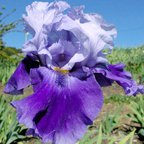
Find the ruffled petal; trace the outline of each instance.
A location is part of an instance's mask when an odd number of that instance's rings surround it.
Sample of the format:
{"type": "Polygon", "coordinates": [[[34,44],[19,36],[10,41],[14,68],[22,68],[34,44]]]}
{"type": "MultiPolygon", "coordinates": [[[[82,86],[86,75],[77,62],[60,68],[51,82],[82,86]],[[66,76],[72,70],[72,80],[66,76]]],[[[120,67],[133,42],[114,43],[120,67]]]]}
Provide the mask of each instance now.
{"type": "Polygon", "coordinates": [[[52,28],[55,23],[59,22],[62,16],[61,13],[65,10],[70,7],[67,3],[63,1],[58,1],[60,2],[54,2],[50,3],[46,2],[33,2],[30,6],[29,4],[26,8],[27,15],[23,15],[23,17],[25,24],[25,30],[33,35],[33,38],[25,43],[23,47],[22,51],[26,53],[35,52],[37,52],[43,49],[46,49],[49,43],[48,38],[52,28]]]}
{"type": "Polygon", "coordinates": [[[16,70],[12,76],[10,78],[5,87],[4,92],[8,94],[21,94],[23,93],[23,89],[30,85],[31,84],[30,81],[30,75],[29,77],[30,70],[31,68],[35,68],[39,66],[39,63],[31,58],[30,56],[26,56],[28,57],[24,58],[18,66],[16,70]]]}
{"type": "MultiPolygon", "coordinates": [[[[27,53],[32,52],[38,52],[44,49],[48,54],[49,49],[52,45],[60,40],[64,40],[69,41],[77,48],[75,52],[70,57],[69,61],[64,63],[63,69],[71,70],[76,63],[82,63],[82,65],[86,65],[92,67],[99,62],[104,63],[108,62],[105,56],[107,54],[102,51],[107,48],[110,52],[113,47],[113,39],[116,35],[116,30],[113,25],[109,25],[105,23],[102,17],[96,14],[87,14],[83,13],[84,6],[81,6],[70,11],[64,13],[63,11],[71,7],[65,2],[60,1],[58,2],[47,3],[45,2],[35,2],[27,7],[27,16],[24,16],[24,19],[29,32],[33,31],[33,38],[27,42],[24,46],[23,51],[27,53]],[[36,16],[39,19],[35,19],[36,16]],[[68,40],[69,36],[71,38],[68,40]]],[[[46,54],[48,56],[44,56],[44,60],[46,57],[48,65],[52,64],[51,56],[46,54]]],[[[69,51],[72,51],[73,47],[72,49],[69,51]]]]}
{"type": "Polygon", "coordinates": [[[101,109],[103,102],[103,98],[101,90],[99,86],[95,80],[93,76],[91,76],[84,81],[82,81],[74,77],[66,75],[61,74],[43,67],[36,70],[43,76],[43,80],[40,85],[41,85],[36,92],[32,95],[26,98],[12,103],[15,108],[17,109],[19,122],[24,124],[28,127],[34,129],[36,134],[37,134],[42,138],[45,143],[50,141],[56,144],[73,144],[82,137],[85,131],[86,131],[87,125],[91,125],[93,120],[95,119],[101,109]]]}
{"type": "Polygon", "coordinates": [[[86,36],[87,35],[89,37],[88,46],[87,48],[90,49],[90,53],[88,59],[86,61],[87,65],[91,67],[98,63],[107,63],[107,58],[104,56],[108,53],[104,53],[103,50],[108,49],[109,49],[109,53],[110,53],[114,45],[113,42],[113,37],[115,37],[117,33],[115,27],[113,25],[109,25],[105,23],[103,18],[100,15],[96,14],[86,14],[83,16],[88,22],[81,24],[80,25],[83,30],[86,36]]]}
{"type": "Polygon", "coordinates": [[[79,40],[80,44],[80,46],[78,50],[77,51],[65,66],[63,66],[63,69],[67,69],[69,70],[73,68],[71,67],[73,67],[75,63],[80,62],[81,62],[87,58],[89,54],[90,49],[89,51],[88,46],[88,39],[89,39],[87,35],[86,36],[83,30],[80,26],[79,23],[73,20],[69,17],[67,16],[63,16],[63,17],[59,23],[57,27],[57,30],[60,31],[64,30],[72,32],[77,39],[79,40]]]}
{"type": "Polygon", "coordinates": [[[44,24],[45,25],[51,25],[54,19],[57,15],[65,10],[70,7],[67,3],[63,1],[58,1],[60,2],[54,2],[50,3],[46,2],[33,2],[30,6],[29,4],[26,8],[27,16],[25,15],[23,15],[24,20],[26,24],[26,30],[27,30],[33,34],[40,32],[44,24]]]}
{"type": "Polygon", "coordinates": [[[124,88],[126,94],[129,95],[135,95],[139,93],[140,93],[144,94],[144,86],[140,85],[137,85],[135,81],[132,78],[131,74],[128,72],[124,70],[125,65],[121,63],[113,65],[110,64],[106,66],[102,65],[103,66],[97,66],[97,68],[90,70],[89,68],[85,68],[85,71],[90,72],[91,74],[91,72],[96,74],[96,79],[97,79],[100,84],[102,80],[103,79],[99,79],[97,76],[99,74],[103,75],[105,77],[102,86],[104,86],[106,84],[110,84],[114,81],[115,81],[121,86],[124,88]]]}
{"type": "Polygon", "coordinates": [[[86,6],[82,5],[80,6],[79,6],[70,10],[68,13],[68,16],[74,20],[80,20],[81,23],[88,22],[85,18],[84,20],[84,12],[83,11],[85,7],[86,6]]]}
{"type": "Polygon", "coordinates": [[[97,82],[98,82],[101,87],[111,86],[113,82],[113,80],[109,79],[102,74],[100,73],[95,73],[95,77],[97,82]]]}
{"type": "Polygon", "coordinates": [[[63,16],[63,17],[59,23],[57,30],[66,30],[72,32],[82,45],[82,47],[77,52],[64,67],[64,69],[71,69],[74,65],[76,62],[80,62],[84,61],[83,64],[88,64],[86,65],[92,67],[96,64],[100,62],[102,63],[106,63],[108,62],[105,56],[108,53],[104,53],[103,50],[105,49],[109,49],[109,53],[110,53],[113,47],[113,39],[116,35],[117,33],[115,28],[113,25],[109,25],[105,23],[102,17],[96,14],[84,14],[82,13],[80,8],[78,8],[76,13],[75,18],[69,18],[74,16],[70,15],[70,17],[66,16],[63,16]],[[77,16],[81,18],[80,19],[76,19],[77,16]],[[80,20],[83,19],[83,21],[80,20]]]}

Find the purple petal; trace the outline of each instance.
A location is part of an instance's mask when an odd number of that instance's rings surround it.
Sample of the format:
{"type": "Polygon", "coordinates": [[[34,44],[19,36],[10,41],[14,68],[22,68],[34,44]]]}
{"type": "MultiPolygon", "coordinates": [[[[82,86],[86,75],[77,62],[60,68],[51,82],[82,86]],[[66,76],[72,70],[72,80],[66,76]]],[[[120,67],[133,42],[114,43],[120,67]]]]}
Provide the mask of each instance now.
{"type": "Polygon", "coordinates": [[[70,5],[64,1],[57,1],[59,2],[54,2],[50,4],[52,5],[51,8],[57,8],[59,12],[62,12],[71,7],[70,6],[70,5]]]}
{"type": "Polygon", "coordinates": [[[75,54],[77,48],[78,50],[78,47],[75,47],[71,42],[64,40],[59,40],[59,41],[58,43],[54,43],[50,48],[49,46],[49,50],[52,55],[53,63],[54,66],[57,66],[61,68],[63,66],[67,63],[68,63],[68,62],[73,55],[75,54]]]}
{"type": "Polygon", "coordinates": [[[101,16],[100,16],[96,14],[84,14],[80,17],[82,17],[87,21],[82,23],[81,22],[81,21],[73,19],[67,16],[63,16],[63,17],[58,26],[57,30],[66,30],[72,32],[82,45],[81,49],[72,57],[67,65],[64,66],[64,69],[68,69],[72,68],[75,63],[85,61],[85,63],[86,65],[91,67],[100,62],[103,63],[107,63],[107,60],[105,56],[106,54],[103,53],[103,50],[107,48],[111,51],[113,47],[113,37],[117,36],[116,35],[116,30],[114,27],[114,26],[106,24],[101,16]]]}
{"type": "Polygon", "coordinates": [[[85,6],[81,5],[81,6],[74,8],[70,11],[68,12],[68,16],[74,20],[78,19],[76,20],[80,19],[80,22],[83,23],[88,21],[84,19],[84,14],[83,9],[84,11],[85,6]]]}
{"type": "Polygon", "coordinates": [[[31,84],[33,88],[34,93],[35,92],[40,89],[44,76],[40,73],[38,69],[31,69],[30,72],[31,84]]]}
{"type": "MultiPolygon", "coordinates": [[[[24,45],[23,51],[27,53],[32,52],[37,52],[38,55],[44,55],[40,53],[42,50],[45,54],[46,52],[45,56],[42,56],[42,61],[47,62],[47,66],[53,67],[53,63],[57,60],[57,56],[51,59],[51,52],[49,52],[49,48],[55,43],[59,42],[59,40],[64,41],[70,41],[74,47],[69,52],[76,48],[76,51],[70,55],[68,59],[66,59],[65,63],[61,63],[62,69],[71,70],[76,63],[82,63],[82,65],[86,65],[92,67],[99,62],[103,63],[107,63],[107,60],[105,56],[107,54],[102,51],[107,48],[110,52],[113,47],[113,39],[116,35],[116,29],[111,25],[106,24],[101,16],[94,14],[85,14],[83,11],[84,7],[82,6],[69,11],[64,11],[70,7],[65,1],[54,2],[50,3],[44,2],[34,2],[26,8],[27,16],[23,17],[25,21],[27,31],[33,34],[34,37],[30,40],[24,45]],[[37,19],[34,18],[37,17],[37,19]],[[70,37],[70,39],[67,38],[70,37]]],[[[63,42],[64,47],[67,47],[67,45],[65,46],[63,42]]],[[[59,51],[56,48],[55,51],[59,51]]]]}
{"type": "Polygon", "coordinates": [[[24,58],[18,66],[16,70],[10,78],[8,82],[5,87],[4,92],[8,94],[21,94],[23,93],[23,89],[30,85],[30,75],[29,77],[30,70],[31,68],[35,68],[39,66],[37,65],[39,65],[37,61],[34,61],[30,56],[26,56],[28,57],[24,58]]]}
{"type": "Polygon", "coordinates": [[[74,144],[77,140],[81,138],[86,130],[87,125],[93,124],[91,123],[96,117],[101,109],[103,102],[103,98],[101,90],[99,86],[95,80],[93,76],[90,77],[83,81],[71,76],[61,74],[43,67],[38,69],[39,73],[43,76],[43,80],[38,90],[32,95],[26,98],[12,103],[15,108],[17,109],[19,122],[24,124],[28,127],[34,129],[36,134],[37,134],[42,138],[45,143],[51,141],[55,144],[74,144]]]}
{"type": "Polygon", "coordinates": [[[101,87],[111,86],[113,82],[113,80],[111,80],[106,77],[100,73],[95,73],[95,77],[97,81],[101,87]]]}
{"type": "MultiPolygon", "coordinates": [[[[125,65],[121,63],[113,65],[110,65],[110,64],[104,67],[98,67],[92,70],[93,73],[96,73],[96,78],[98,81],[97,74],[102,74],[105,78],[105,79],[104,83],[106,84],[110,83],[111,85],[112,81],[116,81],[118,84],[124,88],[126,94],[129,95],[136,95],[138,93],[142,93],[143,95],[144,91],[144,86],[140,85],[137,85],[135,81],[132,78],[131,74],[128,72],[124,70],[125,65]]],[[[85,70],[86,72],[86,69],[85,70]]],[[[99,81],[100,83],[100,80],[99,81]]]]}
{"type": "MultiPolygon", "coordinates": [[[[88,36],[84,34],[84,31],[83,30],[78,23],[77,23],[69,17],[67,16],[63,16],[63,17],[60,22],[57,29],[59,31],[64,30],[72,32],[76,38],[77,38],[82,45],[87,45],[88,36]]],[[[73,67],[76,62],[80,62],[87,58],[87,57],[89,54],[89,50],[83,46],[80,46],[78,50],[73,56],[74,57],[71,57],[70,61],[62,68],[65,69],[71,69],[73,67]]]]}
{"type": "Polygon", "coordinates": [[[73,68],[70,72],[70,75],[77,78],[81,80],[83,80],[87,79],[87,73],[82,70],[82,68],[77,68],[76,66],[74,67],[73,68]]]}

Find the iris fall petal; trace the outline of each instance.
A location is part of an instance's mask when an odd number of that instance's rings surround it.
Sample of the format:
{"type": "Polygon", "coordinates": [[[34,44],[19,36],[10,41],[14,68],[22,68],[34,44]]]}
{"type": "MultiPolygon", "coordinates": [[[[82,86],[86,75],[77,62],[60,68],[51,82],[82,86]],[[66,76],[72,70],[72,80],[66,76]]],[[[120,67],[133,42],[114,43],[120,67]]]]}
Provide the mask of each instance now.
{"type": "Polygon", "coordinates": [[[34,60],[29,56],[28,56],[22,60],[16,70],[10,78],[5,87],[4,92],[8,94],[21,94],[23,91],[23,89],[30,85],[31,85],[30,80],[30,75],[29,77],[30,70],[31,68],[35,68],[39,66],[38,62],[34,60]]]}
{"type": "Polygon", "coordinates": [[[88,80],[83,81],[71,76],[61,74],[48,69],[43,67],[42,67],[37,70],[43,76],[43,80],[38,90],[32,95],[24,99],[16,101],[11,104],[17,109],[18,117],[19,122],[25,124],[26,126],[35,130],[35,134],[37,132],[44,142],[52,141],[56,144],[72,144],[82,137],[88,125],[92,124],[93,121],[96,117],[101,109],[103,102],[103,98],[101,90],[93,75],[86,79],[88,80]]]}

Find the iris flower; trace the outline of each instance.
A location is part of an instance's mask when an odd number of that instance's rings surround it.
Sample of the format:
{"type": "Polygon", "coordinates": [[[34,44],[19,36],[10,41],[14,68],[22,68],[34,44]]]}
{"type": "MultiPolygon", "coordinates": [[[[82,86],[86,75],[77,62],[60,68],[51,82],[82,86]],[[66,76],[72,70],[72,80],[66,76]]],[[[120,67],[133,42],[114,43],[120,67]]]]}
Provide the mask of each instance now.
{"type": "Polygon", "coordinates": [[[87,126],[92,124],[94,120],[97,116],[101,109],[103,104],[103,96],[101,87],[105,86],[109,86],[115,81],[122,87],[127,95],[135,95],[139,92],[144,94],[144,89],[142,85],[137,85],[135,81],[132,78],[130,73],[124,70],[125,65],[121,63],[113,65],[110,64],[106,58],[106,55],[110,53],[113,47],[113,40],[117,33],[114,26],[106,23],[100,15],[91,13],[89,14],[83,12],[84,7],[82,6],[71,9],[70,5],[63,1],[59,1],[57,2],[34,2],[26,8],[27,15],[23,15],[25,26],[25,30],[31,34],[32,38],[25,43],[22,50],[25,54],[25,58],[21,61],[16,70],[10,78],[4,90],[7,94],[22,94],[24,89],[29,86],[32,86],[33,90],[33,94],[22,99],[21,100],[13,101],[12,104],[17,110],[17,118],[19,122],[29,128],[29,133],[40,137],[44,143],[47,142],[51,142],[55,144],[73,144],[81,138],[87,130],[87,126]],[[104,50],[108,51],[107,54],[104,50]]]}

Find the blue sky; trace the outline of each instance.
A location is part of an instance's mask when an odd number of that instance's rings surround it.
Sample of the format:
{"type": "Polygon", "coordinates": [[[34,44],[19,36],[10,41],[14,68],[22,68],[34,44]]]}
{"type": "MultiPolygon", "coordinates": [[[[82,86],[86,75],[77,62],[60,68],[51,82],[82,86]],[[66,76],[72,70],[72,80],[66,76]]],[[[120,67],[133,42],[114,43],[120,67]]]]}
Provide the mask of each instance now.
{"type": "MultiPolygon", "coordinates": [[[[93,12],[102,15],[107,22],[116,26],[118,33],[118,35],[115,41],[115,46],[120,47],[135,47],[144,44],[144,0],[119,0],[121,1],[115,0],[66,0],[70,5],[75,6],[81,5],[85,5],[85,12],[93,12]]],[[[16,20],[21,18],[22,14],[26,13],[25,12],[25,7],[33,2],[33,0],[0,0],[0,6],[2,5],[6,6],[8,12],[14,8],[16,8],[16,12],[9,17],[6,21],[11,21],[16,20]]],[[[24,42],[24,33],[22,32],[14,32],[16,33],[11,33],[7,34],[4,38],[5,41],[8,46],[13,46],[18,48],[22,47],[22,46],[24,42]]],[[[23,30],[23,26],[17,28],[20,30],[23,30]]],[[[53,1],[51,0],[42,0],[45,1],[53,1]]]]}

